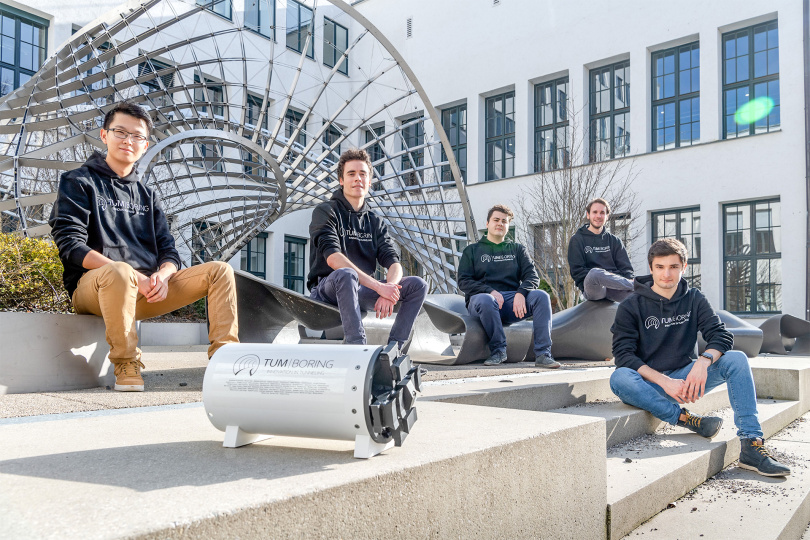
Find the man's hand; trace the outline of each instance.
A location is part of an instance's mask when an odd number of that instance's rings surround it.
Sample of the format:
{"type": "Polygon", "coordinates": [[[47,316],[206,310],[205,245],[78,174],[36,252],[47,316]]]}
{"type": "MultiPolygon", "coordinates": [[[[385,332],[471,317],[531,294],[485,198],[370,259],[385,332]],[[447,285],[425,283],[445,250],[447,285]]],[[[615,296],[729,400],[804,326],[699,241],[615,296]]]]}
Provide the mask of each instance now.
{"type": "Polygon", "coordinates": [[[137,277],[137,282],[138,292],[145,297],[147,297],[151,291],[152,287],[150,277],[146,276],[141,273],[136,271],[137,277]]]}
{"type": "Polygon", "coordinates": [[[380,296],[375,303],[375,307],[376,317],[379,319],[383,319],[393,314],[394,303],[387,299],[380,296]]]}
{"type": "Polygon", "coordinates": [[[517,292],[514,297],[513,304],[513,312],[517,318],[522,319],[526,314],[526,299],[522,293],[517,292]]]}
{"type": "Polygon", "coordinates": [[[395,304],[399,301],[400,297],[400,293],[401,285],[394,283],[378,282],[377,286],[376,291],[380,297],[385,299],[389,301],[393,304],[395,304]]]}
{"type": "Polygon", "coordinates": [[[709,360],[704,357],[699,357],[693,364],[691,369],[685,380],[684,391],[684,401],[688,403],[693,403],[703,396],[707,379],[707,369],[710,364],[709,360]]]}
{"type": "Polygon", "coordinates": [[[499,291],[493,291],[489,293],[489,294],[495,298],[499,309],[503,308],[504,299],[501,293],[497,292],[499,291]]]}
{"type": "Polygon", "coordinates": [[[660,385],[668,395],[674,398],[679,403],[684,403],[684,396],[686,384],[685,381],[678,379],[672,379],[667,377],[660,385]]]}
{"type": "Polygon", "coordinates": [[[168,293],[169,277],[164,277],[162,271],[157,271],[149,277],[150,291],[145,296],[148,303],[154,303],[162,301],[166,298],[168,293]]]}

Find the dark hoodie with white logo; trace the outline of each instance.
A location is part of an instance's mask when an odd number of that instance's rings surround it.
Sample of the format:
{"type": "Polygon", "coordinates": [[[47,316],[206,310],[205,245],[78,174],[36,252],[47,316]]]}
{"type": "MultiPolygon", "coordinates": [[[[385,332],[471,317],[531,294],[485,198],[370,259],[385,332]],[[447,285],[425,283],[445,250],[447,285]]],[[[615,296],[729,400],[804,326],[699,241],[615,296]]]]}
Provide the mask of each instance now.
{"type": "Polygon", "coordinates": [[[613,338],[613,351],[616,367],[627,367],[637,370],[644,364],[660,372],[678,369],[687,365],[696,358],[695,349],[698,330],[707,344],[707,349],[715,349],[724,353],[732,348],[733,337],[705,297],[698,289],[690,288],[682,277],[671,300],[652,291],[653,279],[651,275],[636,277],[634,292],[619,305],[612,328],[613,338]]]}
{"type": "Polygon", "coordinates": [[[571,275],[580,290],[584,290],[584,280],[590,270],[594,268],[600,268],[628,279],[633,279],[634,272],[627,253],[620,239],[606,231],[604,226],[600,234],[595,234],[589,230],[587,223],[578,229],[569,242],[568,253],[568,259],[571,275]]]}
{"type": "Polygon", "coordinates": [[[503,292],[516,291],[527,297],[529,291],[539,288],[539,279],[535,268],[523,245],[505,240],[498,244],[492,242],[485,236],[479,242],[468,245],[463,251],[458,270],[458,287],[465,295],[465,303],[469,304],[471,296],[477,294],[488,294],[493,291],[503,292]]]}
{"type": "Polygon", "coordinates": [[[88,271],[82,265],[85,256],[93,249],[114,261],[127,263],[144,275],[151,275],[165,262],[173,262],[178,269],[182,265],[158,195],[139,180],[134,168],[128,176],[121,178],[107,164],[103,155],[96,152],[79,168],[62,174],[56,199],[49,220],[52,235],[59,250],[59,255],[64,267],[63,282],[71,297],[82,275],[88,271]]]}
{"type": "Polygon", "coordinates": [[[320,280],[328,276],[333,270],[325,260],[334,253],[342,253],[363,272],[373,276],[377,262],[385,269],[400,261],[383,219],[370,210],[367,201],[357,212],[345,197],[342,188],[334,192],[330,201],[319,204],[313,211],[309,232],[312,243],[310,254],[310,269],[307,280],[307,286],[310,291],[316,287],[320,280]]]}

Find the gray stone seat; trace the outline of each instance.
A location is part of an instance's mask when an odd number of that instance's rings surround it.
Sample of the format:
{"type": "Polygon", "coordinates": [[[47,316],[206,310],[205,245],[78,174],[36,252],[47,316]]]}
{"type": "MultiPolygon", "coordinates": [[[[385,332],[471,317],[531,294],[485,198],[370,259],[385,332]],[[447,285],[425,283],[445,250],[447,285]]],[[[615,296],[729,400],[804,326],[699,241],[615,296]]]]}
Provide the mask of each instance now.
{"type": "MultiPolygon", "coordinates": [[[[734,340],[733,350],[737,350],[745,353],[747,357],[752,358],[758,356],[763,342],[763,331],[725,310],[716,310],[717,314],[728,330],[732,333],[734,340]]],[[[698,336],[698,346],[699,352],[703,352],[706,347],[706,343],[699,331],[698,336]]]]}
{"type": "MultiPolygon", "coordinates": [[[[615,319],[618,303],[608,300],[597,301],[585,301],[571,308],[557,312],[552,317],[552,355],[556,358],[564,358],[595,361],[613,358],[612,349],[612,333],[610,329],[615,319]]],[[[533,348],[529,349],[526,360],[531,360],[535,358],[533,348]]]]}
{"type": "MultiPolygon", "coordinates": [[[[460,346],[452,365],[466,364],[478,360],[486,359],[490,354],[485,331],[478,318],[468,313],[463,296],[454,294],[429,294],[426,299],[423,307],[431,322],[436,329],[448,335],[460,335],[460,346]]],[[[504,327],[507,340],[507,363],[514,363],[521,362],[526,358],[527,350],[531,349],[532,339],[532,322],[527,319],[504,327]]],[[[430,351],[438,354],[444,351],[430,351]]]]}
{"type": "Polygon", "coordinates": [[[760,352],[773,354],[803,356],[810,355],[810,322],[787,314],[782,314],[771,317],[764,322],[759,327],[763,333],[763,340],[760,352]]]}

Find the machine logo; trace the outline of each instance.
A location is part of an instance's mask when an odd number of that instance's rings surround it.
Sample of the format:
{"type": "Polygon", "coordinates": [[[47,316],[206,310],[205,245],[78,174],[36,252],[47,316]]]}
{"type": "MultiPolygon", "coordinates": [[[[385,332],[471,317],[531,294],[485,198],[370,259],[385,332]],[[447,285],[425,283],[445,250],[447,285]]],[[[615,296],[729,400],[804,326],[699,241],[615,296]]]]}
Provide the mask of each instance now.
{"type": "Polygon", "coordinates": [[[651,327],[653,327],[658,330],[660,323],[658,318],[654,316],[651,316],[646,319],[645,324],[645,328],[648,329],[651,327]]]}
{"type": "Polygon", "coordinates": [[[492,258],[489,254],[485,254],[481,256],[481,261],[485,263],[491,262],[492,258]]]}
{"type": "Polygon", "coordinates": [[[246,355],[243,355],[234,362],[233,370],[234,376],[245,370],[248,370],[248,375],[252,376],[260,366],[260,360],[258,356],[254,354],[250,354],[246,355]]]}

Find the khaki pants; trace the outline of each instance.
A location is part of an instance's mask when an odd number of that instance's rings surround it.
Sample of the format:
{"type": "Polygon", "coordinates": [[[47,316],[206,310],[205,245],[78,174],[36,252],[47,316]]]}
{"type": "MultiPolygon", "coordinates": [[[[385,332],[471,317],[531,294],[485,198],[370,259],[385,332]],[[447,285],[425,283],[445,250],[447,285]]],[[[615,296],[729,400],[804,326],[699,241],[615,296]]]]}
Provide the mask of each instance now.
{"type": "Polygon", "coordinates": [[[101,316],[106,324],[106,339],[110,347],[109,360],[114,363],[140,358],[140,351],[137,347],[138,338],[135,321],[155,317],[175,310],[208,296],[209,325],[209,358],[222,346],[228,343],[238,343],[238,330],[235,283],[233,270],[227,263],[211,262],[180,270],[169,279],[167,298],[160,302],[148,303],[145,297],[138,292],[136,273],[129,264],[122,262],[112,262],[100,268],[88,271],[82,276],[71,300],[77,313],[101,316]]]}

